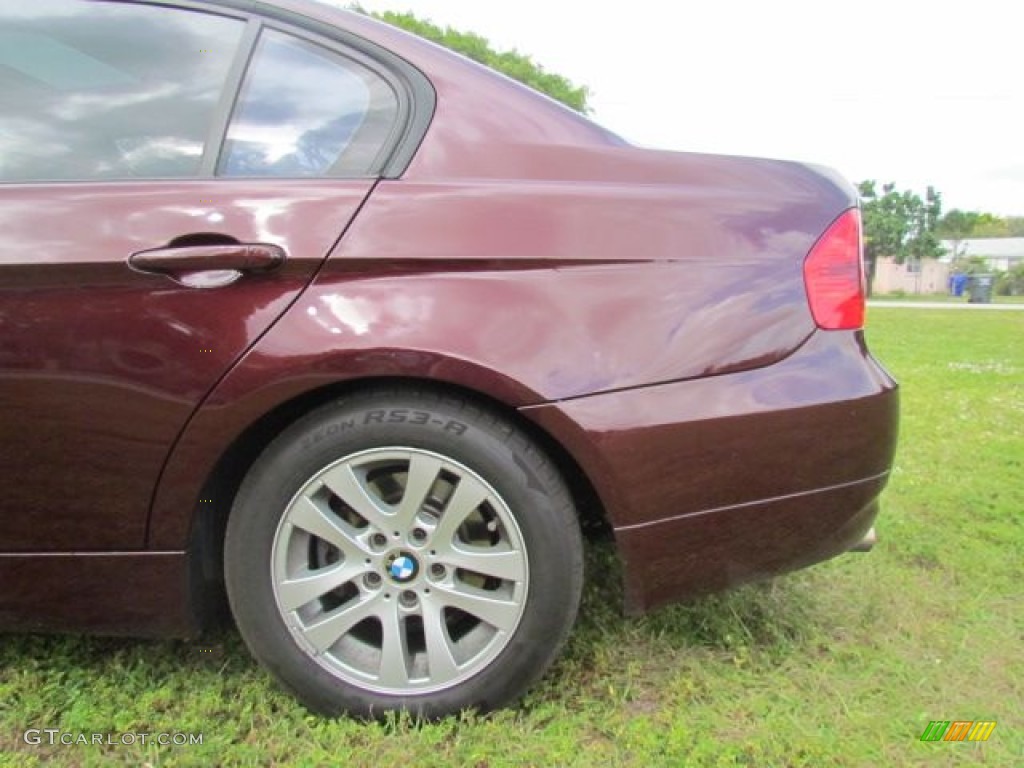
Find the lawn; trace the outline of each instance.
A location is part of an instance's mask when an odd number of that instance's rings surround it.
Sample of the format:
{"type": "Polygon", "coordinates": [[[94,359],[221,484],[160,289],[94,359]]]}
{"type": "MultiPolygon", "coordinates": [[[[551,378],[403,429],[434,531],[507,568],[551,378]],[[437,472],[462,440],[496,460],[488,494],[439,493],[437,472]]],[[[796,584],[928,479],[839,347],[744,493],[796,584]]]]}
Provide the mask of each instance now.
{"type": "MultiPolygon", "coordinates": [[[[936,302],[954,304],[969,304],[967,295],[956,297],[945,293],[937,294],[923,294],[891,293],[889,294],[876,294],[870,297],[872,302],[898,301],[903,302],[927,302],[932,303],[936,302]]],[[[1024,304],[1024,296],[1015,296],[993,295],[991,303],[996,304],[1024,304]]]]}
{"type": "Polygon", "coordinates": [[[517,709],[420,726],[401,718],[382,724],[322,720],[305,712],[256,668],[231,630],[195,643],[8,635],[0,641],[0,765],[174,765],[487,766],[867,766],[1024,765],[1024,525],[1024,313],[871,308],[868,335],[872,348],[903,383],[901,446],[878,526],[881,542],[870,555],[850,555],[773,581],[627,621],[618,611],[620,592],[607,546],[590,553],[592,579],[579,625],[562,660],[517,709]],[[21,738],[26,728],[56,728],[76,732],[202,732],[202,746],[29,746],[21,738]],[[988,743],[922,743],[919,739],[929,720],[997,720],[988,743]]]}

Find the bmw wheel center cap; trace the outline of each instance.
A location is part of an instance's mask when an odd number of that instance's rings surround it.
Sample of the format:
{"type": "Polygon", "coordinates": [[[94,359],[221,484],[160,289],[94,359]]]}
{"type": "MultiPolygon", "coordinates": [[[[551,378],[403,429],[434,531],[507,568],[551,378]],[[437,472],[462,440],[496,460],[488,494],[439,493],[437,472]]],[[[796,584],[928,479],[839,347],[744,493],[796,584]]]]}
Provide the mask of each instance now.
{"type": "Polygon", "coordinates": [[[418,571],[418,564],[414,557],[404,552],[394,554],[389,560],[387,568],[389,575],[395,582],[402,583],[406,583],[414,579],[418,571]]]}

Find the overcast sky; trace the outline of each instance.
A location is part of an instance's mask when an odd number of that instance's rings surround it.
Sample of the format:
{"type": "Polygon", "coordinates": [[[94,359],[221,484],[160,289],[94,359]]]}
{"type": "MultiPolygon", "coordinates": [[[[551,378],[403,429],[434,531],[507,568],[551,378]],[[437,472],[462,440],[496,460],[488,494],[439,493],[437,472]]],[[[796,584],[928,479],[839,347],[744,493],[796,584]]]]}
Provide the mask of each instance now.
{"type": "Polygon", "coordinates": [[[361,0],[368,10],[409,10],[436,23],[482,34],[498,49],[516,48],[550,70],[591,88],[592,118],[637,144],[671,149],[787,158],[831,165],[853,181],[870,178],[923,192],[930,183],[942,193],[945,206],[1024,216],[1024,2],[1017,0],[925,1],[913,0],[716,0],[698,3],[681,0],[633,0],[627,3],[557,0],[361,0]]]}

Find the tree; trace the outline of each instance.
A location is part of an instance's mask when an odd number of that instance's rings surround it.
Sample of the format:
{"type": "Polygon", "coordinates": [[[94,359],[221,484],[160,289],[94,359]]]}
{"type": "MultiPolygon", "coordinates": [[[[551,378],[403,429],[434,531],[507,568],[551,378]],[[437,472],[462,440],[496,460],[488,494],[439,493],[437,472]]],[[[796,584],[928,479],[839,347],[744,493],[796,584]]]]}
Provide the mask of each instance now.
{"type": "Polygon", "coordinates": [[[937,229],[939,237],[948,240],[952,243],[952,256],[954,261],[966,256],[966,246],[962,242],[972,236],[982,217],[979,213],[971,211],[964,211],[957,209],[952,209],[941,218],[937,229]]]}
{"type": "Polygon", "coordinates": [[[971,211],[966,212],[953,209],[944,216],[940,223],[940,234],[945,238],[949,239],[1015,237],[1024,236],[1024,217],[1016,216],[1002,217],[990,213],[971,211]]]}
{"type": "Polygon", "coordinates": [[[1007,235],[1014,237],[1019,237],[1024,236],[1024,216],[1010,216],[1005,219],[1007,227],[1007,235]]]}
{"type": "Polygon", "coordinates": [[[982,238],[1005,237],[1010,235],[1010,233],[1007,221],[1000,217],[989,213],[978,213],[978,218],[972,230],[972,237],[982,238]]]}
{"type": "MultiPolygon", "coordinates": [[[[573,109],[582,113],[589,112],[588,100],[589,92],[586,86],[577,86],[565,77],[547,71],[528,56],[515,51],[496,51],[486,39],[476,33],[459,31],[449,26],[442,28],[429,21],[421,19],[409,12],[401,13],[387,11],[382,13],[371,13],[374,17],[448,48],[502,73],[543,93],[573,109]]],[[[366,12],[355,5],[354,10],[366,12]]]]}
{"type": "Polygon", "coordinates": [[[944,253],[937,234],[937,229],[941,214],[941,195],[933,187],[928,187],[924,199],[910,191],[897,191],[893,182],[882,186],[882,195],[878,194],[875,180],[862,181],[858,186],[862,201],[865,254],[868,267],[869,286],[873,280],[878,258],[891,257],[898,263],[938,257],[944,253]]]}

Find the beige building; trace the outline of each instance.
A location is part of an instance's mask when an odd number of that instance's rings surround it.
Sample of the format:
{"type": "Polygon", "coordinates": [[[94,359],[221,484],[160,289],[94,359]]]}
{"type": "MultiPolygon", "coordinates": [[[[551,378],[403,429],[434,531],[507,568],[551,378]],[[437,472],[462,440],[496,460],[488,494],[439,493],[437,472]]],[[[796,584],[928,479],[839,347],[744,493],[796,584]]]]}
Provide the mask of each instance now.
{"type": "Polygon", "coordinates": [[[941,259],[926,259],[919,262],[909,262],[898,264],[891,258],[878,258],[872,292],[878,294],[901,292],[908,294],[944,294],[949,292],[949,279],[952,269],[951,263],[954,253],[961,258],[980,257],[985,260],[988,269],[994,272],[1006,271],[1024,262],[1024,237],[1004,238],[968,239],[956,241],[940,241],[946,253],[941,259]]]}
{"type": "Polygon", "coordinates": [[[892,258],[884,257],[877,260],[872,293],[881,294],[900,292],[908,294],[938,294],[949,293],[950,264],[936,259],[926,259],[919,261],[909,261],[898,265],[892,258]]]}

